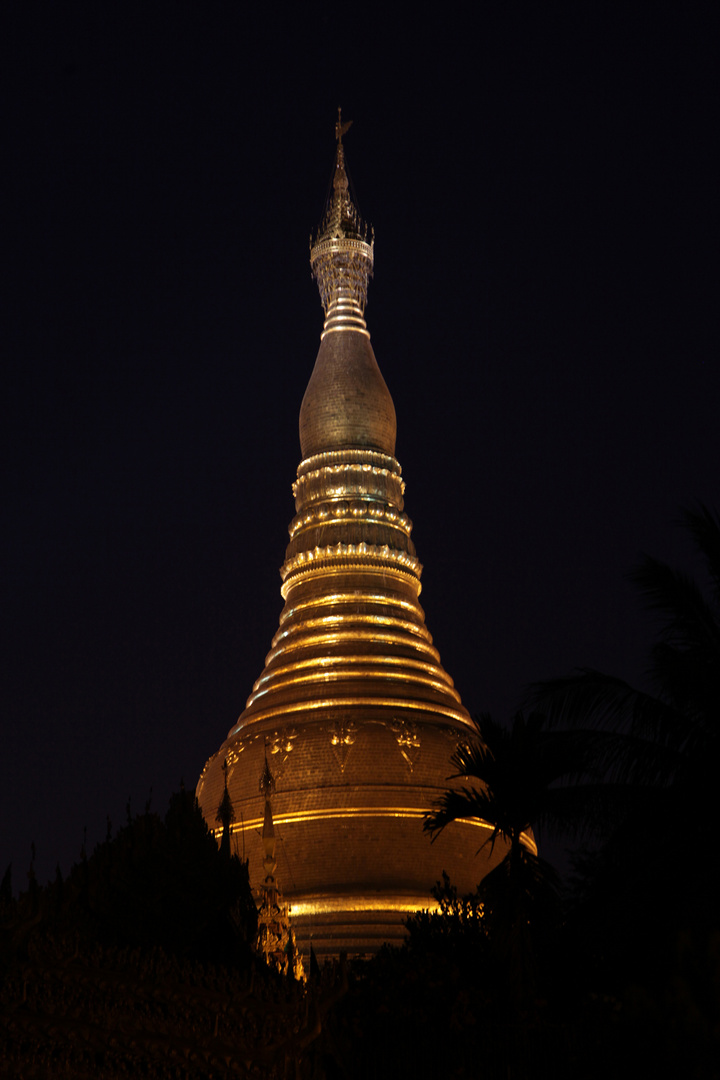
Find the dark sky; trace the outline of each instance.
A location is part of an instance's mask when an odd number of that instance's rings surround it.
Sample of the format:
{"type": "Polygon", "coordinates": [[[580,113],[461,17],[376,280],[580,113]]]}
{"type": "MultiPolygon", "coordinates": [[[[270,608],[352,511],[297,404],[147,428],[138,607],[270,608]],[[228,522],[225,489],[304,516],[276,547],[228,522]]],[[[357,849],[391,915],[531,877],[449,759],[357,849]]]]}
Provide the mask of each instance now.
{"type": "Polygon", "coordinates": [[[376,229],[376,273],[366,311],[375,351],[397,407],[398,444],[423,577],[428,626],[469,710],[509,717],[527,682],[588,664],[641,683],[653,623],[639,608],[625,575],[643,549],[698,572],[675,521],[680,507],[698,499],[718,508],[717,214],[717,25],[705,6],[476,4],[473,15],[422,16],[422,6],[373,18],[359,6],[154,2],[139,3],[5,4],[0,21],[2,99],[9,104],[3,184],[2,747],[0,758],[0,874],[12,858],[15,887],[23,886],[34,840],[41,881],[78,858],[86,826],[89,848],[124,821],[126,804],[163,810],[182,777],[189,788],[236,719],[260,671],[282,607],[279,573],[293,511],[291,485],[300,456],[296,417],[318,346],[323,315],[308,264],[308,236],[320,218],[333,166],[335,109],[354,122],[345,146],[362,214],[376,229]]]}

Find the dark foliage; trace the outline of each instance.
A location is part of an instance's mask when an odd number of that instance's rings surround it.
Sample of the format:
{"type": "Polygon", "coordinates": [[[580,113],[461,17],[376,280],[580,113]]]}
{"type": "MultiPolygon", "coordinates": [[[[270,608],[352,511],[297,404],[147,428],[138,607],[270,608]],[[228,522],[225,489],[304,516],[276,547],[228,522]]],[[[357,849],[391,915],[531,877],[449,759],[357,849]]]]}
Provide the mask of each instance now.
{"type": "Polygon", "coordinates": [[[235,857],[222,856],[193,795],[183,791],[172,796],[164,819],[148,810],[130,820],[114,837],[110,835],[89,857],[84,853],[65,880],[58,869],[54,881],[41,889],[30,872],[28,891],[15,902],[10,895],[8,871],[1,897],[5,946],[10,957],[15,936],[23,937],[23,926],[32,925],[59,938],[75,939],[83,945],[148,950],[161,948],[166,954],[201,962],[247,967],[257,923],[256,909],[249,887],[248,866],[235,857]]]}
{"type": "Polygon", "coordinates": [[[659,561],[646,555],[632,575],[646,605],[660,616],[659,639],[650,649],[649,677],[653,692],[640,691],[621,680],[590,669],[534,686],[531,699],[545,710],[555,730],[592,726],[605,738],[599,745],[598,768],[623,798],[608,826],[604,845],[581,864],[582,902],[594,915],[607,940],[599,951],[604,968],[633,979],[639,971],[658,971],[667,963],[666,946],[691,927],[719,928],[720,894],[712,858],[715,791],[720,760],[720,520],[703,506],[684,513],[682,521],[703,560],[707,576],[707,589],[659,561]]]}
{"type": "Polygon", "coordinates": [[[173,795],[164,819],[148,811],[128,821],[126,825],[73,868],[62,888],[62,900],[58,903],[59,882],[48,889],[63,928],[73,927],[103,944],[121,947],[162,948],[165,952],[212,963],[247,963],[248,947],[256,930],[256,909],[250,893],[247,865],[235,857],[223,857],[208,829],[193,794],[183,791],[173,795]]]}
{"type": "Polygon", "coordinates": [[[660,616],[659,640],[651,647],[648,674],[653,692],[640,691],[620,679],[588,668],[568,676],[532,686],[529,698],[544,711],[555,728],[588,726],[616,737],[605,742],[606,754],[599,763],[611,779],[644,787],[680,785],[693,800],[708,789],[695,781],[707,779],[720,763],[720,520],[702,505],[696,510],[685,510],[682,520],[704,562],[708,580],[706,598],[700,585],[656,559],[646,555],[631,575],[647,608],[660,616]]]}
{"type": "Polygon", "coordinates": [[[250,951],[258,919],[249,887],[247,865],[221,851],[208,830],[193,795],[183,791],[173,796],[164,819],[148,810],[134,818],[74,867],[65,881],[60,873],[43,889],[29,875],[29,890],[14,901],[7,883],[0,892],[0,1076],[83,1078],[136,1076],[159,1077],[282,1076],[305,1058],[318,1033],[317,1016],[323,1004],[310,1016],[302,987],[269,971],[250,951]]]}
{"type": "MultiPolygon", "coordinates": [[[[486,843],[493,847],[500,839],[507,851],[500,863],[480,882],[474,901],[482,910],[482,925],[485,938],[486,963],[492,963],[496,988],[503,999],[517,1010],[527,1011],[540,994],[540,955],[549,949],[560,918],[558,879],[551,867],[533,852],[532,824],[540,824],[574,834],[590,826],[596,819],[603,792],[592,779],[592,732],[552,732],[539,712],[526,718],[519,712],[509,727],[503,727],[486,715],[479,719],[476,741],[458,748],[451,761],[464,786],[446,791],[426,818],[425,829],[435,835],[454,819],[472,817],[488,822],[492,830],[486,843]]],[[[438,918],[453,930],[457,928],[442,909],[438,918]]]]}
{"type": "Polygon", "coordinates": [[[556,731],[593,727],[603,738],[598,747],[597,766],[614,795],[601,844],[577,857],[574,902],[567,915],[562,943],[581,988],[616,999],[628,1024],[650,1044],[664,1048],[663,1069],[671,1063],[682,1075],[717,1076],[720,1054],[720,882],[714,850],[715,791],[720,763],[720,520],[704,506],[683,512],[682,521],[703,561],[707,577],[704,587],[659,561],[646,555],[631,576],[647,606],[660,617],[658,641],[650,648],[649,693],[591,668],[534,686],[529,700],[544,711],[556,731]]]}
{"type": "Polygon", "coordinates": [[[533,827],[574,837],[602,828],[608,811],[608,787],[599,781],[597,763],[600,749],[606,738],[603,733],[585,729],[551,730],[543,713],[533,712],[527,718],[519,711],[508,726],[499,725],[489,714],[483,714],[476,723],[476,738],[468,744],[459,746],[451,760],[456,773],[452,778],[467,781],[462,787],[447,790],[426,818],[425,829],[435,835],[451,821],[464,817],[478,817],[493,827],[489,842],[492,846],[501,837],[511,846],[521,844],[523,834],[529,835],[533,827]]]}

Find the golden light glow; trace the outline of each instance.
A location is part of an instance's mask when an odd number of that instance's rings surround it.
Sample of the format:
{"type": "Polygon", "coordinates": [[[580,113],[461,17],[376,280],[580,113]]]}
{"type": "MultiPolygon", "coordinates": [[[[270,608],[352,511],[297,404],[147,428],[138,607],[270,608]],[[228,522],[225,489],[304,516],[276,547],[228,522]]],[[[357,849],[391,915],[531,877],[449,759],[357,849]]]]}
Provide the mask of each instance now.
{"type": "Polygon", "coordinates": [[[420,572],[422,568],[418,559],[401,550],[391,548],[387,545],[378,546],[362,542],[358,544],[347,544],[340,542],[334,545],[323,547],[318,546],[311,550],[302,551],[286,561],[281,569],[281,574],[284,579],[295,570],[308,564],[322,560],[344,559],[348,557],[357,559],[365,556],[394,564],[398,564],[416,572],[420,572]]]}
{"type": "Polygon", "coordinates": [[[422,588],[419,577],[401,567],[387,563],[375,565],[369,561],[359,562],[349,559],[343,563],[317,565],[310,564],[296,569],[288,574],[281,590],[281,594],[285,600],[298,584],[319,579],[323,580],[335,577],[345,577],[349,574],[361,573],[371,578],[384,578],[410,586],[419,597],[422,588]]]}
{"type": "Polygon", "coordinates": [[[276,689],[322,683],[339,682],[345,680],[364,681],[383,679],[394,682],[400,677],[403,684],[417,686],[426,686],[441,692],[451,692],[459,703],[460,697],[449,682],[435,677],[424,676],[406,668],[400,672],[372,663],[366,657],[362,667],[331,667],[325,664],[307,674],[295,674],[290,668],[290,673],[285,677],[278,677],[278,671],[273,672],[273,677],[264,688],[257,688],[250,697],[253,702],[258,701],[263,695],[276,689]]]}
{"type": "Polygon", "coordinates": [[[384,479],[400,479],[400,471],[394,468],[395,459],[384,456],[384,461],[389,464],[376,465],[367,452],[358,452],[364,455],[360,459],[336,450],[332,461],[326,463],[325,459],[331,454],[314,455],[320,462],[316,468],[300,470],[292,488],[300,489],[309,485],[312,481],[329,484],[333,488],[342,483],[341,497],[348,497],[348,480],[366,488],[369,477],[380,477],[384,479]]]}
{"type": "Polygon", "coordinates": [[[407,515],[398,511],[393,507],[357,499],[340,504],[333,505],[332,509],[322,505],[315,505],[293,520],[289,528],[289,534],[291,539],[307,529],[322,526],[344,525],[353,520],[366,520],[372,523],[395,528],[409,536],[412,530],[412,523],[407,515]]]}
{"type": "Polygon", "coordinates": [[[382,498],[386,505],[395,506],[402,512],[405,486],[399,472],[383,467],[378,467],[368,461],[341,460],[336,463],[323,464],[316,469],[300,473],[292,486],[298,512],[319,502],[331,500],[345,500],[366,497],[382,498]]]}
{"type": "Polygon", "coordinates": [[[431,895],[419,894],[413,896],[400,896],[384,895],[380,897],[375,895],[327,896],[310,897],[289,902],[291,917],[300,918],[311,916],[334,914],[341,914],[345,912],[385,912],[400,915],[409,915],[421,910],[427,910],[434,914],[440,910],[440,905],[431,895]]]}
{"type": "Polygon", "coordinates": [[[373,449],[358,449],[348,448],[341,450],[327,450],[309,457],[300,462],[297,471],[298,478],[308,473],[317,472],[323,467],[336,463],[344,466],[349,463],[368,463],[374,467],[383,470],[387,473],[393,473],[400,477],[402,470],[400,464],[396,458],[373,449]]]}
{"type": "Polygon", "coordinates": [[[421,618],[421,610],[416,602],[385,592],[374,592],[354,590],[345,592],[330,592],[295,603],[290,609],[283,612],[280,619],[281,625],[290,618],[303,611],[330,606],[358,605],[358,603],[405,609],[421,618]]]}
{"type": "Polygon", "coordinates": [[[363,612],[338,612],[314,618],[307,618],[297,625],[286,625],[287,620],[283,620],[283,626],[275,635],[274,641],[279,641],[286,637],[322,627],[332,628],[336,626],[351,623],[356,626],[365,624],[404,630],[415,636],[419,636],[427,640],[432,640],[424,623],[402,619],[384,614],[375,614],[363,612]]]}
{"type": "MultiPolygon", "coordinates": [[[[416,701],[410,698],[395,698],[364,696],[345,697],[302,700],[259,710],[252,717],[253,722],[264,721],[276,717],[280,718],[291,714],[307,712],[311,713],[320,710],[336,711],[340,709],[357,710],[365,710],[377,709],[386,712],[391,711],[405,712],[409,711],[429,713],[448,718],[467,726],[471,725],[464,710],[452,708],[440,702],[416,701]]],[[[238,725],[229,733],[232,735],[240,731],[243,725],[238,725]]]]}
{"type": "Polygon", "coordinates": [[[348,319],[342,320],[338,318],[331,324],[325,326],[321,336],[321,341],[327,334],[335,332],[352,331],[361,334],[369,339],[370,334],[366,327],[357,325],[348,319]]]}
{"type": "Polygon", "coordinates": [[[301,538],[305,532],[320,528],[342,527],[357,521],[364,521],[371,525],[383,527],[389,530],[393,530],[406,536],[410,535],[412,526],[409,520],[406,524],[396,521],[384,520],[381,516],[377,515],[372,516],[358,512],[349,511],[345,514],[340,514],[325,517],[324,520],[305,522],[300,523],[291,533],[291,539],[301,538]]]}
{"type": "MultiPolygon", "coordinates": [[[[322,634],[303,634],[301,638],[297,635],[293,639],[273,638],[273,647],[266,660],[267,666],[279,655],[306,650],[321,645],[327,647],[354,643],[376,643],[389,646],[408,646],[408,639],[406,635],[359,630],[336,630],[322,634]]],[[[412,640],[413,651],[430,656],[439,663],[440,659],[437,649],[428,642],[416,638],[412,640]]]]}
{"type": "MultiPolygon", "coordinates": [[[[346,819],[367,819],[372,818],[413,819],[421,822],[428,812],[427,808],[366,806],[351,806],[326,809],[321,808],[301,811],[293,811],[285,813],[273,813],[274,825],[286,825],[305,824],[310,822],[346,819]]],[[[233,834],[262,829],[263,818],[260,817],[242,822],[233,822],[230,827],[233,834]]],[[[482,829],[489,830],[493,827],[480,819],[458,819],[456,823],[482,829]]],[[[214,830],[217,836],[223,831],[221,826],[214,830]]]]}
{"type": "MultiPolygon", "coordinates": [[[[364,819],[379,818],[424,820],[428,812],[427,808],[407,807],[352,806],[348,807],[322,808],[273,814],[273,820],[276,825],[295,825],[313,822],[349,819],[364,819]]],[[[258,817],[250,820],[232,823],[230,827],[232,834],[240,834],[253,831],[257,832],[262,829],[263,817],[258,817]]],[[[482,830],[493,831],[493,825],[478,818],[458,818],[452,823],[482,830]]],[[[532,854],[537,855],[537,845],[531,833],[524,832],[520,835],[522,843],[532,854]]],[[[222,826],[213,829],[214,834],[219,837],[222,832],[222,826]]]]}
{"type": "MultiPolygon", "coordinates": [[[[416,669],[442,680],[442,686],[454,686],[451,678],[441,667],[414,658],[380,655],[370,657],[362,655],[344,655],[296,660],[291,664],[273,668],[272,676],[264,674],[254,684],[253,690],[259,689],[269,678],[281,677],[306,668],[321,671],[347,665],[351,670],[354,665],[366,665],[371,658],[373,664],[393,668],[416,669]]],[[[391,677],[392,673],[388,673],[387,677],[391,677]]]]}

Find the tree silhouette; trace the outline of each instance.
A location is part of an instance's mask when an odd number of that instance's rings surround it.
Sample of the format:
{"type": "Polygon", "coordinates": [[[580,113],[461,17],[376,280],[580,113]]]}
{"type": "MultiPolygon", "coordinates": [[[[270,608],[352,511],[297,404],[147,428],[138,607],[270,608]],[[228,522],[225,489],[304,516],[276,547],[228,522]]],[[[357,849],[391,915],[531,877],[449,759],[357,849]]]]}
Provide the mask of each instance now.
{"type": "Polygon", "coordinates": [[[660,634],[650,650],[649,691],[640,690],[621,679],[589,668],[532,686],[528,700],[544,711],[556,732],[576,726],[591,727],[605,737],[596,744],[598,768],[621,800],[616,801],[614,814],[608,817],[605,841],[600,849],[589,854],[580,865],[584,921],[594,926],[595,960],[612,980],[648,979],[651,972],[663,980],[676,958],[670,954],[684,934],[691,934],[696,948],[706,949],[719,928],[720,897],[712,858],[716,787],[720,755],[720,520],[701,504],[683,512],[681,520],[704,564],[708,580],[703,586],[663,562],[646,555],[631,575],[646,606],[660,616],[660,634]]]}
{"type": "Polygon", "coordinates": [[[510,992],[516,1003],[525,1003],[536,991],[536,952],[543,932],[556,923],[558,912],[558,879],[552,867],[533,852],[532,825],[576,834],[594,820],[604,794],[592,779],[593,748],[597,738],[593,732],[548,730],[543,714],[533,713],[527,719],[518,712],[509,727],[500,726],[487,714],[480,717],[475,741],[459,747],[451,759],[456,778],[467,782],[460,788],[448,788],[425,819],[424,828],[435,836],[452,821],[472,817],[486,822],[493,828],[487,842],[492,849],[499,838],[508,844],[506,857],[481,881],[478,891],[488,940],[501,962],[498,969],[505,972],[510,992]],[[571,781],[585,781],[575,787],[571,781]]]}
{"type": "Polygon", "coordinates": [[[720,728],[720,520],[703,505],[696,510],[684,510],[682,520],[704,561],[709,577],[709,597],[705,597],[700,586],[681,572],[647,555],[629,577],[638,587],[646,606],[662,616],[660,640],[651,647],[648,673],[654,692],[642,692],[621,679],[588,668],[569,676],[535,684],[528,698],[538,707],[543,709],[552,725],[590,725],[622,736],[605,744],[607,752],[603,763],[613,780],[658,786],[680,784],[691,789],[698,778],[707,775],[708,762],[717,765],[720,728]]]}
{"type": "Polygon", "coordinates": [[[644,793],[647,804],[657,800],[658,792],[671,791],[677,820],[697,831],[709,824],[710,796],[720,762],[720,520],[702,505],[696,510],[684,510],[682,520],[704,561],[709,577],[709,597],[691,578],[646,554],[631,576],[648,608],[662,615],[659,639],[651,648],[648,675],[653,691],[644,693],[619,678],[587,668],[569,676],[536,684],[531,690],[530,700],[545,711],[551,724],[557,728],[582,725],[613,735],[603,742],[599,764],[608,779],[644,793]]]}
{"type": "Polygon", "coordinates": [[[249,886],[248,867],[236,857],[223,856],[207,827],[193,793],[184,790],[172,795],[164,819],[146,808],[144,813],[129,817],[126,824],[73,867],[66,881],[59,878],[47,889],[53,900],[54,921],[63,928],[115,947],[161,948],[167,953],[206,962],[246,965],[256,926],[256,910],[249,886]]]}

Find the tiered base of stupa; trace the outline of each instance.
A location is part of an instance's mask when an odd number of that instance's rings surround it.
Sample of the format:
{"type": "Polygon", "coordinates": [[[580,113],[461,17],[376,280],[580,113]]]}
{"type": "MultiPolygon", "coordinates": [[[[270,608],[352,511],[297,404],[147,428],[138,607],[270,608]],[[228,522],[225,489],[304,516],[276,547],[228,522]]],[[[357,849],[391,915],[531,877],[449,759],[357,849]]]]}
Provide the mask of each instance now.
{"type": "Polygon", "coordinates": [[[312,943],[317,956],[375,953],[384,942],[399,942],[404,937],[403,920],[414,911],[435,905],[430,891],[445,869],[460,892],[471,891],[506,851],[499,842],[490,853],[489,827],[476,821],[451,824],[433,844],[423,829],[424,814],[447,786],[451,755],[459,740],[468,738],[458,725],[397,720],[390,714],[347,725],[330,717],[273,728],[262,725],[232,734],[206,766],[198,786],[198,797],[207,821],[212,821],[223,794],[223,761],[227,759],[228,786],[235,813],[232,834],[232,850],[249,861],[251,883],[257,887],[262,879],[264,799],[258,787],[266,756],[276,782],[273,806],[278,881],[288,904],[299,947],[306,956],[312,943]]]}

